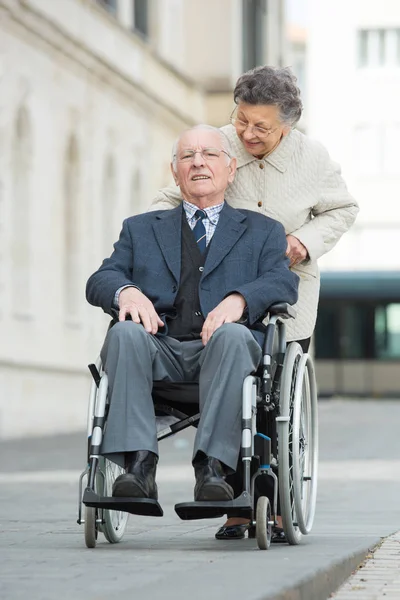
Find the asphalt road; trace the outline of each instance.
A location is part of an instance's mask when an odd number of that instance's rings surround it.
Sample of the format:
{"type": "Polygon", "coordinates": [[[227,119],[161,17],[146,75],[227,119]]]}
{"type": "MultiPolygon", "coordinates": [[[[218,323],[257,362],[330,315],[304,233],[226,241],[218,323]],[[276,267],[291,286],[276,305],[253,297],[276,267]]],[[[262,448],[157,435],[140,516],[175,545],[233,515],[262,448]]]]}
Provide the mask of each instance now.
{"type": "Polygon", "coordinates": [[[400,402],[379,400],[361,401],[328,400],[320,402],[320,472],[317,514],[313,531],[299,546],[275,545],[268,551],[258,551],[255,539],[223,543],[214,539],[214,533],[221,520],[181,522],[173,510],[174,503],[192,499],[194,481],[190,464],[192,434],[188,431],[162,443],[158,476],[160,501],[164,510],[164,518],[130,517],[129,526],[122,543],[110,546],[101,535],[96,549],[89,550],[84,546],[83,526],[77,525],[78,477],[85,463],[85,436],[83,432],[59,437],[0,442],[0,599],[5,600],[100,600],[138,597],[142,600],[239,599],[253,600],[287,598],[325,600],[327,589],[349,574],[350,559],[362,555],[380,539],[400,529],[400,402]]]}

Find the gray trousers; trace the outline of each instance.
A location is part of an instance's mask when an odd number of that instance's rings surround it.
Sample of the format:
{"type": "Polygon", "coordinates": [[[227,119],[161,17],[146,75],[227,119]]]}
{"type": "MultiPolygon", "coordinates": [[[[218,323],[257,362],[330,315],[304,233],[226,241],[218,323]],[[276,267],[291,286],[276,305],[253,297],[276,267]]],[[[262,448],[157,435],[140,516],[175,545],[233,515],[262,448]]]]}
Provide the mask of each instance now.
{"type": "Polygon", "coordinates": [[[217,329],[205,347],[199,339],[181,342],[169,337],[157,337],[146,332],[142,325],[127,321],[118,323],[109,330],[100,355],[109,380],[110,408],[102,448],[102,454],[124,467],[124,453],[140,450],[148,450],[158,455],[157,431],[152,396],[153,381],[199,382],[199,405],[201,415],[194,444],[193,459],[199,451],[218,459],[234,471],[237,465],[241,434],[242,385],[246,376],[255,371],[261,359],[261,348],[245,325],[225,324],[217,329]]]}

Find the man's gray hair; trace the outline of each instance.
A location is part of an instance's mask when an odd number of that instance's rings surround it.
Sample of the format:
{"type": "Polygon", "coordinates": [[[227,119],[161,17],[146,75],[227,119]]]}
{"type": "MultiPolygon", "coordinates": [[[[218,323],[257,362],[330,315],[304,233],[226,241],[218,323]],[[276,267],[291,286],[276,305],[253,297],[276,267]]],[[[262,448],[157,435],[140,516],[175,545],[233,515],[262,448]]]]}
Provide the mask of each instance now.
{"type": "Polygon", "coordinates": [[[222,149],[227,153],[225,154],[227,163],[228,165],[232,157],[232,151],[229,140],[225,135],[219,128],[206,124],[200,124],[193,127],[191,127],[182,132],[175,141],[172,148],[172,153],[171,160],[173,167],[174,171],[176,171],[177,161],[177,152],[179,143],[181,138],[186,132],[195,130],[199,129],[212,131],[218,134],[221,141],[222,149]]]}
{"type": "Polygon", "coordinates": [[[266,66],[261,66],[250,70],[239,77],[234,90],[234,101],[237,105],[241,102],[253,105],[273,105],[278,107],[280,112],[280,117],[283,123],[292,127],[298,122],[301,116],[303,107],[300,95],[300,91],[297,85],[297,79],[289,67],[282,68],[266,66]]]}

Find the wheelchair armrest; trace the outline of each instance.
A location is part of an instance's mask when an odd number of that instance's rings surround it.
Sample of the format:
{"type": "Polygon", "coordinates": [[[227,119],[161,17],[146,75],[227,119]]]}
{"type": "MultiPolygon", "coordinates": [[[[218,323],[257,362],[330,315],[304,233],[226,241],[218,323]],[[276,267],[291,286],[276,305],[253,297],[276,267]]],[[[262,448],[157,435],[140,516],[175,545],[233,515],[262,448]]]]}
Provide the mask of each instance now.
{"type": "Polygon", "coordinates": [[[278,316],[284,319],[295,318],[296,312],[290,304],[283,302],[279,302],[281,303],[276,303],[270,306],[267,310],[265,316],[269,315],[270,316],[278,316]]]}

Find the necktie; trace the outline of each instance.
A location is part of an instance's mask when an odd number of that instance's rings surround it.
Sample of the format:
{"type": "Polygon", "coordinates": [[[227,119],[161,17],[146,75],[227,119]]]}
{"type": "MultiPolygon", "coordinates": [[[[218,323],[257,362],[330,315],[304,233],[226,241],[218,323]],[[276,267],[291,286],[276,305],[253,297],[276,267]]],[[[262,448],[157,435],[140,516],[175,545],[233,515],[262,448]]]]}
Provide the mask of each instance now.
{"type": "Polygon", "coordinates": [[[196,242],[201,253],[203,254],[206,249],[206,232],[205,227],[203,221],[204,218],[207,218],[207,214],[202,210],[198,209],[195,214],[196,219],[196,223],[193,229],[193,232],[195,236],[196,242]]]}

